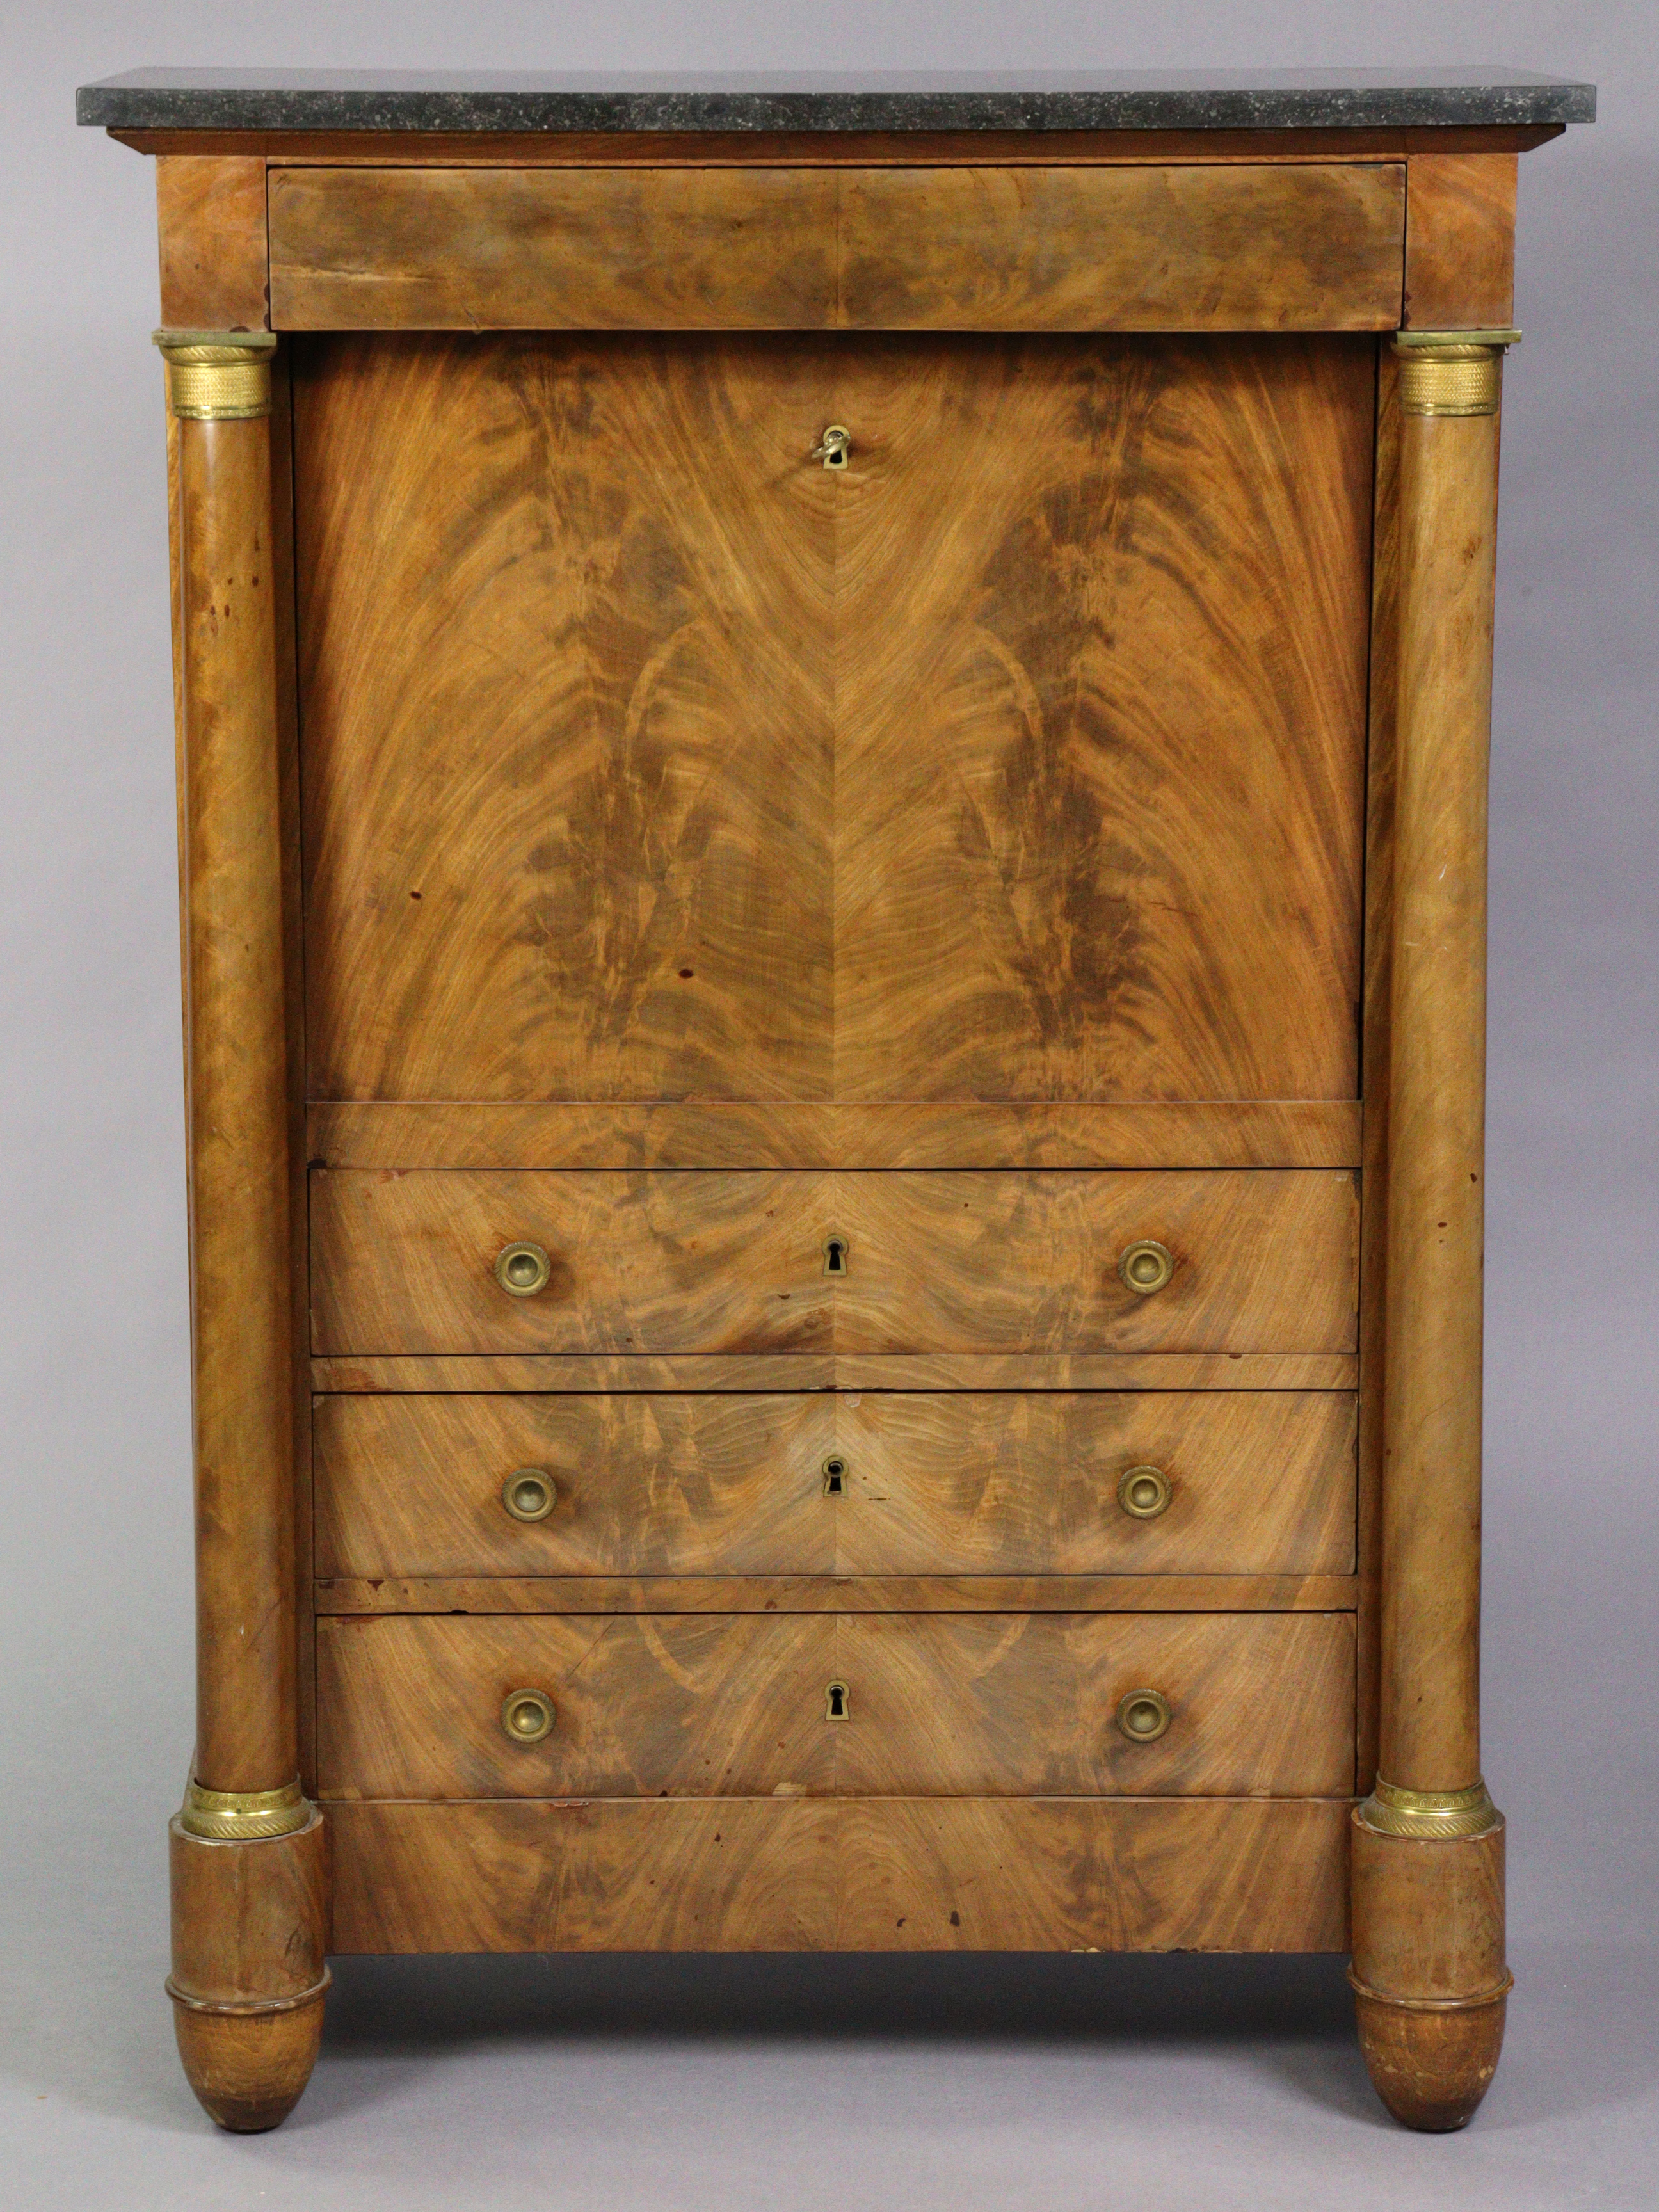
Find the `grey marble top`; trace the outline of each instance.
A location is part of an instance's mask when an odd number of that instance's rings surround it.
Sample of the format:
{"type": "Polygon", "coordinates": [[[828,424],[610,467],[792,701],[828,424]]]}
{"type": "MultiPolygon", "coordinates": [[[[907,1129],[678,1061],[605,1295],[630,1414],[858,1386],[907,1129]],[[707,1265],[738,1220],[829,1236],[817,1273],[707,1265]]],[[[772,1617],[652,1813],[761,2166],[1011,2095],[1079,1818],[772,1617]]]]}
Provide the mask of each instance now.
{"type": "Polygon", "coordinates": [[[1593,121],[1595,87],[1493,65],[1431,70],[1192,72],[733,74],[730,75],[383,72],[195,69],[135,70],[79,88],[76,96],[78,123],[124,130],[546,131],[1072,131],[1143,129],[1414,128],[1443,126],[1534,126],[1593,121]]]}

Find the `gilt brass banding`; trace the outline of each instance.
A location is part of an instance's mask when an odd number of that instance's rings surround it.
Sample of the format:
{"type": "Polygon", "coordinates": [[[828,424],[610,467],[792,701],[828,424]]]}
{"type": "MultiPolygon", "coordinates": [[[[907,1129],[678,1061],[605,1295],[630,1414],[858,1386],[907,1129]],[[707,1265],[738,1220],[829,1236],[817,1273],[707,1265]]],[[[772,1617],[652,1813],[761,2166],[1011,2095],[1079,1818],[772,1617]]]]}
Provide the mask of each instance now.
{"type": "Polygon", "coordinates": [[[542,1692],[526,1689],[509,1692],[501,1708],[501,1723],[504,1733],[514,1742],[528,1745],[544,1740],[554,1726],[555,1712],[551,1700],[542,1692]]]}
{"type": "Polygon", "coordinates": [[[1136,1519],[1149,1520],[1157,1517],[1167,1509],[1172,1495],[1172,1486],[1163,1470],[1148,1463],[1128,1468],[1121,1478],[1117,1488],[1118,1502],[1125,1513],[1136,1519]]]}
{"type": "Polygon", "coordinates": [[[532,1297],[545,1288],[550,1278],[551,1264],[547,1250],[534,1242],[517,1241],[504,1247],[495,1260],[494,1272],[498,1283],[509,1295],[518,1297],[532,1297]]]}
{"type": "Polygon", "coordinates": [[[250,1793],[208,1790],[191,1779],[178,1820],[185,1833],[199,1838],[222,1841],[270,1839],[298,1832],[307,1826],[313,1812],[297,1779],[274,1790],[250,1793]]]}
{"type": "Polygon", "coordinates": [[[1158,1690],[1145,1689],[1130,1692],[1121,1698],[1116,1711],[1116,1723],[1121,1734],[1133,1743],[1147,1743],[1158,1740],[1170,1727],[1172,1718],[1172,1708],[1167,1698],[1158,1690]]]}
{"type": "Polygon", "coordinates": [[[212,421],[252,419],[269,416],[271,407],[270,362],[276,340],[270,332],[222,332],[161,329],[153,334],[166,362],[169,409],[180,420],[212,421]]]}
{"type": "Polygon", "coordinates": [[[505,1510],[517,1521],[526,1523],[539,1522],[550,1516],[556,1501],[556,1487],[551,1478],[539,1468],[524,1468],[514,1471],[502,1485],[501,1498],[505,1510]]]}
{"type": "Polygon", "coordinates": [[[1378,1777],[1372,1795],[1358,1807],[1358,1819],[1376,1832],[1428,1839],[1468,1838],[1486,1833],[1502,1821],[1483,1780],[1460,1790],[1439,1792],[1415,1791],[1391,1784],[1378,1777]]]}
{"type": "Polygon", "coordinates": [[[1152,1239],[1142,1239],[1132,1243],[1121,1254],[1116,1269],[1126,1287],[1138,1295],[1150,1296],[1165,1288],[1172,1279],[1175,1264],[1173,1255],[1163,1243],[1152,1239]]]}
{"type": "Polygon", "coordinates": [[[1518,331],[1454,333],[1404,333],[1395,339],[1394,350],[1400,362],[1400,392],[1401,409],[1407,416],[1465,417],[1495,415],[1500,409],[1504,349],[1518,339],[1518,331]]]}

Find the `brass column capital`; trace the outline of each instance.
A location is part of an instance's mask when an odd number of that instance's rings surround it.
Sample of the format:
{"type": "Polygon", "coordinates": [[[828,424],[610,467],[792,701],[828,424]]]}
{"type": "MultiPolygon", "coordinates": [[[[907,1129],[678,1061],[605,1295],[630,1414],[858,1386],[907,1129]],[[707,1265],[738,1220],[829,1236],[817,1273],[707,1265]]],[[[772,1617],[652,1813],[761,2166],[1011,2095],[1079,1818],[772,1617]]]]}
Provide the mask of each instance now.
{"type": "Polygon", "coordinates": [[[271,406],[270,362],[276,342],[274,333],[253,331],[213,331],[162,328],[152,335],[166,362],[169,410],[178,419],[204,421],[252,419],[270,415],[271,406]]]}
{"type": "Polygon", "coordinates": [[[1456,331],[1403,331],[1395,335],[1392,349],[1401,363],[1400,392],[1402,411],[1409,416],[1482,416],[1499,412],[1504,354],[1509,346],[1519,343],[1521,333],[1516,330],[1456,331]]]}

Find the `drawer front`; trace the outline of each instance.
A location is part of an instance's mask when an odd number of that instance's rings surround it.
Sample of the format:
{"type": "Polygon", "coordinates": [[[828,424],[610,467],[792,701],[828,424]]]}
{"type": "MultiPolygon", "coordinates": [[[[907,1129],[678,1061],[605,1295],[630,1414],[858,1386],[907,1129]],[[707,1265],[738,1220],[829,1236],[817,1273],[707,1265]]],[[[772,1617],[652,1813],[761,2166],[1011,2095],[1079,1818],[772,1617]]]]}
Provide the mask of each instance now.
{"type": "Polygon", "coordinates": [[[1196,164],[984,167],[556,168],[272,166],[269,213],[272,323],[276,329],[708,329],[1182,330],[1394,330],[1401,319],[1405,240],[1405,164],[1330,161],[1293,166],[1196,164]]]}
{"type": "Polygon", "coordinates": [[[1351,1393],[880,1393],[850,1395],[345,1395],[317,1401],[313,1428],[317,1573],[327,1577],[1183,1573],[1350,1573],[1354,1565],[1355,1409],[1351,1393]]]}
{"type": "Polygon", "coordinates": [[[1340,1615],[861,1615],[790,1616],[335,1617],[317,1623],[319,1792],[332,1799],[774,1796],[1332,1796],[1352,1788],[1353,1623],[1340,1615]],[[1115,1719],[1122,1699],[1148,1691],[1168,1701],[1169,1725],[1153,1741],[1129,1741],[1115,1719]],[[539,1741],[513,1740],[503,1724],[504,1703],[526,1691],[546,1698],[553,1723],[539,1741]],[[829,1717],[831,1684],[843,1685],[844,1721],[829,1717]]]}
{"type": "Polygon", "coordinates": [[[313,1351],[322,1354],[847,1351],[850,1352],[1049,1352],[1077,1350],[1350,1352],[1355,1346],[1358,1235],[1355,1177],[1344,1171],[784,1173],[315,1172],[310,1183],[313,1351]],[[497,1256],[521,1240],[543,1249],[548,1279],[533,1295],[513,1296],[495,1278],[497,1256]],[[1166,1247],[1174,1269],[1165,1286],[1144,1295],[1125,1284],[1119,1267],[1141,1239],[1166,1247]],[[830,1245],[839,1244],[842,1273],[830,1273],[830,1245]]]}

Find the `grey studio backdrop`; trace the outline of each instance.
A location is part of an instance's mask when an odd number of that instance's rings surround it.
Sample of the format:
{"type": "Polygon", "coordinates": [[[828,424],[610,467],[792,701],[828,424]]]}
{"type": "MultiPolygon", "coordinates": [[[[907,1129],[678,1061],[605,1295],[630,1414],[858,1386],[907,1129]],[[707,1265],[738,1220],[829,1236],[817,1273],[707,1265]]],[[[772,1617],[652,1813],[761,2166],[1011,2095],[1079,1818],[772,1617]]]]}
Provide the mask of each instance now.
{"type": "Polygon", "coordinates": [[[1659,974],[1656,357],[1659,325],[1659,27],[1651,0],[1106,4],[610,0],[602,7],[278,0],[70,5],[11,0],[3,21],[4,635],[0,1109],[4,1117],[4,1443],[0,2199],[21,2210],[302,2199],[310,2207],[871,2208],[1353,2206],[1649,2207],[1659,2192],[1656,1528],[1655,1413],[1659,974]],[[1486,1770],[1512,1822],[1510,2045],[1486,2109],[1462,2137],[1408,2138],[1375,2106],[1353,2048],[1340,1961],[1048,1960],[345,1961],[323,2062],[298,2113],[277,2136],[232,2141],[212,2131],[177,2071],[166,2006],[165,1825],[184,1784],[192,1714],[186,1307],[163,439],[150,163],[71,122],[76,83],[140,64],[613,69],[1348,66],[1501,61],[1599,82],[1601,120],[1522,159],[1518,319],[1528,334],[1506,376],[1492,815],[1486,1770]]]}

